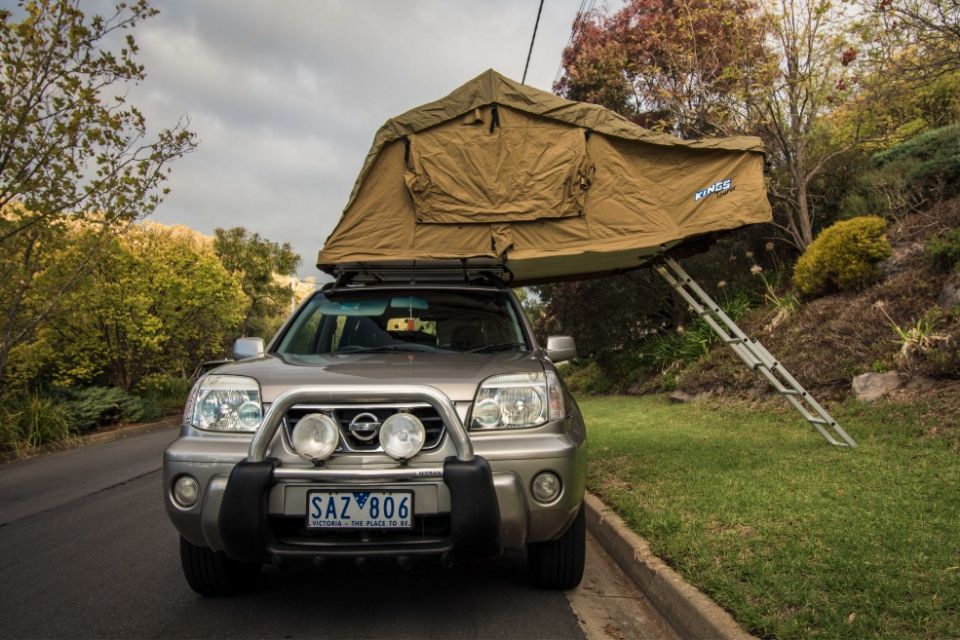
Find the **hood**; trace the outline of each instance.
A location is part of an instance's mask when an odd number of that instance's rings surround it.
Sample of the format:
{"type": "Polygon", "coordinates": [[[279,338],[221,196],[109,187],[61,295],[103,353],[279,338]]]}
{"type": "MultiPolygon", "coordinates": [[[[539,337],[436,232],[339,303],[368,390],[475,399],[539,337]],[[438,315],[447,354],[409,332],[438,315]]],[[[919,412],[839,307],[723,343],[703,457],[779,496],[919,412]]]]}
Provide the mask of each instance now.
{"type": "Polygon", "coordinates": [[[544,371],[544,366],[533,353],[500,352],[489,354],[443,353],[318,354],[314,355],[268,354],[262,357],[236,362],[219,367],[213,372],[222,375],[244,375],[255,379],[260,383],[263,403],[271,403],[281,393],[297,386],[329,384],[360,385],[419,384],[433,386],[455,401],[472,401],[480,383],[490,376],[507,373],[544,371]]]}

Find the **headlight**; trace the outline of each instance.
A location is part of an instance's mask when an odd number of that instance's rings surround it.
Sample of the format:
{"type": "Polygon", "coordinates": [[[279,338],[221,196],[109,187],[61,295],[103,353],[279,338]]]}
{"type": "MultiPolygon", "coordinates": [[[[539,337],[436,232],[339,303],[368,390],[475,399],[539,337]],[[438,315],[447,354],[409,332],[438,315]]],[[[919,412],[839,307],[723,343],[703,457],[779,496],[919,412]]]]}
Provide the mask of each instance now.
{"type": "Polygon", "coordinates": [[[193,391],[188,406],[189,422],[192,426],[202,429],[215,431],[246,432],[256,431],[262,420],[262,410],[260,388],[256,380],[247,377],[224,375],[207,375],[198,382],[193,391]]]}
{"type": "Polygon", "coordinates": [[[386,453],[392,457],[401,460],[406,460],[419,453],[425,441],[426,435],[424,424],[415,416],[408,413],[397,413],[387,418],[381,426],[379,438],[381,446],[386,453]]]}
{"type": "Polygon", "coordinates": [[[471,414],[470,428],[489,429],[487,428],[519,428],[536,426],[551,420],[558,420],[565,417],[565,408],[559,380],[554,372],[549,372],[507,374],[494,376],[484,381],[476,396],[471,414]]]}
{"type": "Polygon", "coordinates": [[[305,416],[296,423],[292,431],[291,438],[294,449],[300,457],[313,462],[318,462],[326,459],[334,452],[339,442],[339,429],[333,419],[326,415],[318,413],[313,413],[305,416]]]}

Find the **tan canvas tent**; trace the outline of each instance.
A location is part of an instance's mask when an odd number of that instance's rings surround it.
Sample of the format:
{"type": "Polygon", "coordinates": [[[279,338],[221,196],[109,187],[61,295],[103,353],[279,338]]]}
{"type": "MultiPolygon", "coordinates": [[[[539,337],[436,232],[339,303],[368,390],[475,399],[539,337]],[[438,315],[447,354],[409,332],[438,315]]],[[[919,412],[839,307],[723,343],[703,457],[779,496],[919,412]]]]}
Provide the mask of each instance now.
{"type": "Polygon", "coordinates": [[[446,97],[389,120],[379,129],[340,221],[318,256],[318,267],[329,272],[341,266],[390,262],[468,260],[498,261],[508,267],[517,285],[633,269],[664,250],[692,238],[772,219],[763,181],[763,147],[758,137],[686,140],[651,132],[602,107],[573,101],[521,85],[491,70],[461,86],[446,97]]]}

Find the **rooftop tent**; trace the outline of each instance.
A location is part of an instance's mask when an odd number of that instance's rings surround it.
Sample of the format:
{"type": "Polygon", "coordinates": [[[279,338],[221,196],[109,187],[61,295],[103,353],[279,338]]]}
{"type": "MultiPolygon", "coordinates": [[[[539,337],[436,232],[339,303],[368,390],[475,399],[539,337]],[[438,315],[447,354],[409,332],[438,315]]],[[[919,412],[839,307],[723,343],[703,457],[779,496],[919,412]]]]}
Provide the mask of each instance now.
{"type": "Polygon", "coordinates": [[[758,137],[689,140],[653,133],[600,106],[575,102],[520,84],[489,70],[442,98],[387,121],[377,133],[341,219],[318,256],[318,267],[327,271],[373,263],[435,262],[463,260],[504,263],[517,285],[634,269],[655,255],[688,239],[772,219],[763,181],[763,147],[758,137]]]}

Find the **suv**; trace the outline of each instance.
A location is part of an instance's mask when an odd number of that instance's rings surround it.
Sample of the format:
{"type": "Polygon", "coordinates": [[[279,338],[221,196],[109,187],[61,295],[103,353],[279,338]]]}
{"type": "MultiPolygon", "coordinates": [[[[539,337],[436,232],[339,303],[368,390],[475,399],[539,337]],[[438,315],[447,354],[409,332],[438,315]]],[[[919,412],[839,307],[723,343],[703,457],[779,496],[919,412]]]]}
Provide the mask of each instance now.
{"type": "Polygon", "coordinates": [[[497,275],[469,276],[463,271],[457,281],[352,277],[327,285],[304,302],[265,348],[259,339],[241,338],[234,347],[236,361],[213,369],[196,381],[186,405],[181,435],[164,453],[164,493],[167,513],[180,533],[181,564],[189,587],[204,595],[234,593],[250,583],[263,564],[315,563],[350,558],[359,566],[375,558],[390,558],[405,568],[431,558],[445,563],[497,557],[503,550],[526,548],[528,572],[534,584],[551,589],[571,589],[581,580],[585,551],[584,488],[586,460],[584,419],[552,364],[575,356],[571,337],[554,336],[540,349],[517,299],[497,275]]]}

